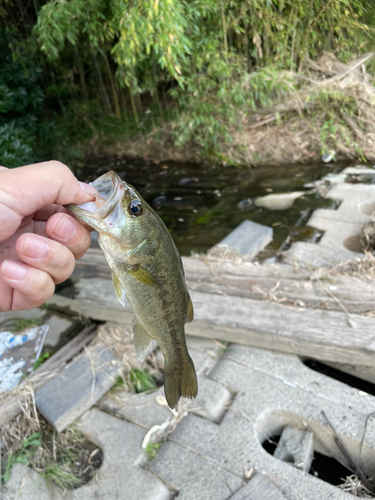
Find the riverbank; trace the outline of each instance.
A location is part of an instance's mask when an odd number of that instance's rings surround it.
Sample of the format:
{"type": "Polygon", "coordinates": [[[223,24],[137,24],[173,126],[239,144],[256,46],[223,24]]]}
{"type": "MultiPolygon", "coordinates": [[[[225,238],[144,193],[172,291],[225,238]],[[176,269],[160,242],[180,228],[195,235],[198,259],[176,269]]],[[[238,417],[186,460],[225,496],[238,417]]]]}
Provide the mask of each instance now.
{"type": "MultiPolygon", "coordinates": [[[[109,134],[95,134],[84,147],[85,154],[91,156],[112,155],[143,158],[155,161],[167,160],[197,162],[208,159],[220,164],[249,165],[319,162],[323,153],[334,152],[334,159],[355,159],[375,161],[375,93],[372,76],[366,72],[365,65],[374,56],[371,52],[344,65],[332,54],[326,52],[314,62],[310,62],[302,73],[296,74],[289,71],[278,71],[277,77],[283,85],[287,84],[289,90],[263,107],[259,105],[255,110],[238,111],[238,121],[228,127],[230,140],[219,141],[214,149],[205,148],[196,141],[190,141],[182,147],[176,146],[176,129],[181,125],[174,120],[157,127],[146,128],[147,132],[135,131],[133,135],[109,134]]],[[[216,120],[224,120],[217,115],[216,120]]]]}

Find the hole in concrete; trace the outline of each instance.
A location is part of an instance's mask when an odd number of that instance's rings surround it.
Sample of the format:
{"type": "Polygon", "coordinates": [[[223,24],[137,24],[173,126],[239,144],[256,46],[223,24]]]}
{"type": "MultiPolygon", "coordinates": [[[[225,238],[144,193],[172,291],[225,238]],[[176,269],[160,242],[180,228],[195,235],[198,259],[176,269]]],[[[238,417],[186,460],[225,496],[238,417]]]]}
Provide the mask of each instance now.
{"type": "MultiPolygon", "coordinates": [[[[314,450],[314,456],[312,465],[308,473],[326,482],[335,486],[342,484],[345,482],[347,476],[351,476],[352,472],[334,459],[314,450]]],[[[273,455],[280,439],[281,435],[274,435],[262,443],[263,448],[270,454],[273,455]]],[[[294,461],[292,456],[290,456],[290,460],[283,460],[289,463],[293,463],[294,461]]]]}
{"type": "Polygon", "coordinates": [[[371,216],[372,214],[375,210],[375,203],[373,202],[369,202],[371,203],[364,203],[359,205],[359,210],[364,214],[371,216]]]}
{"type": "Polygon", "coordinates": [[[342,371],[312,359],[302,359],[303,364],[309,368],[313,370],[328,376],[334,379],[344,383],[352,387],[373,395],[375,396],[375,385],[370,382],[364,380],[352,375],[346,373],[342,371]]]}
{"type": "Polygon", "coordinates": [[[363,250],[360,241],[360,235],[358,234],[359,235],[354,235],[349,237],[345,239],[343,243],[344,247],[353,252],[359,253],[363,253],[363,250]]]}

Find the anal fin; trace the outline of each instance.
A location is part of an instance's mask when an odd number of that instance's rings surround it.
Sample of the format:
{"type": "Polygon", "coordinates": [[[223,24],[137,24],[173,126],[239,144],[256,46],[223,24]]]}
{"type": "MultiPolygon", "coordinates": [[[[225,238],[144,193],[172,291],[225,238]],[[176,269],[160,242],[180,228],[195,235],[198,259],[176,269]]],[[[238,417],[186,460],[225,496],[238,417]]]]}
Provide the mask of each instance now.
{"type": "Polygon", "coordinates": [[[137,358],[142,364],[146,357],[152,349],[154,342],[152,338],[148,334],[144,328],[137,320],[134,326],[134,345],[137,358]]]}

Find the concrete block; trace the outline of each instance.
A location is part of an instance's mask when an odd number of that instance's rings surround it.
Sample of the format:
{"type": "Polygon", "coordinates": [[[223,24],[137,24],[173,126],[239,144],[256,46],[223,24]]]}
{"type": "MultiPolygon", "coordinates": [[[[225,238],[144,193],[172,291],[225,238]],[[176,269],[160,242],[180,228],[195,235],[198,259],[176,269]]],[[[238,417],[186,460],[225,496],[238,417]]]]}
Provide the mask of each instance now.
{"type": "Polygon", "coordinates": [[[241,254],[249,260],[251,260],[271,242],[273,238],[273,229],[269,227],[253,222],[249,220],[245,220],[234,230],[213,248],[227,250],[241,254]]]}
{"type": "Polygon", "coordinates": [[[57,497],[54,497],[51,489],[49,489],[45,480],[42,476],[27,466],[20,464],[16,464],[11,471],[12,475],[10,480],[6,486],[2,486],[3,489],[1,498],[4,500],[52,500],[57,497]]]}
{"type": "MultiPolygon", "coordinates": [[[[305,421],[337,455],[343,458],[334,442],[332,431],[322,416],[321,411],[325,412],[352,455],[370,476],[374,473],[375,466],[372,459],[375,451],[375,422],[368,421],[362,451],[360,447],[367,416],[375,411],[375,398],[307,368],[297,357],[237,346],[231,346],[209,376],[237,392],[235,398],[219,425],[192,415],[185,418],[170,437],[171,442],[183,447],[239,476],[245,470],[253,469],[265,473],[289,500],[304,498],[308,500],[334,499],[339,500],[350,499],[349,494],[272,456],[263,449],[262,444],[267,437],[282,434],[283,429],[289,425],[303,429],[305,421]]],[[[320,453],[326,453],[316,441],[313,448],[320,453]]]]}
{"type": "Polygon", "coordinates": [[[195,367],[197,375],[207,375],[212,369],[216,364],[223,350],[218,343],[211,340],[198,337],[187,336],[186,339],[189,352],[193,360],[195,367]]]}
{"type": "Polygon", "coordinates": [[[83,486],[66,494],[69,500],[102,500],[121,499],[144,500],[170,500],[170,492],[163,482],[134,463],[143,453],[141,446],[145,431],[138,426],[111,416],[101,411],[94,409],[88,412],[80,419],[79,424],[83,431],[89,435],[93,441],[99,444],[103,450],[103,462],[97,478],[83,486]]]}
{"type": "Polygon", "coordinates": [[[203,376],[198,378],[198,395],[196,399],[190,400],[183,397],[183,401],[187,403],[189,411],[201,417],[218,423],[221,419],[226,411],[231,401],[232,396],[229,390],[221,384],[209,378],[203,376]]]}
{"type": "MultiPolygon", "coordinates": [[[[242,486],[242,479],[200,456],[191,452],[187,449],[170,442],[166,442],[159,450],[156,457],[151,463],[150,470],[155,474],[161,478],[174,489],[179,491],[178,496],[178,500],[226,500],[242,486]]],[[[198,416],[194,418],[201,420],[198,416]]]]}
{"type": "Polygon", "coordinates": [[[158,395],[164,397],[164,388],[162,387],[151,393],[134,394],[130,392],[126,391],[119,392],[105,396],[101,401],[101,407],[106,411],[115,413],[122,416],[128,421],[143,427],[144,429],[148,429],[155,425],[159,425],[168,420],[172,417],[172,413],[168,407],[158,404],[157,399],[158,395]]]}
{"type": "Polygon", "coordinates": [[[266,476],[262,474],[256,474],[254,478],[253,478],[229,500],[285,500],[286,498],[278,488],[272,484],[266,476]]]}
{"type": "Polygon", "coordinates": [[[46,320],[46,324],[50,324],[50,328],[45,341],[45,346],[44,350],[52,349],[57,350],[64,342],[64,334],[69,332],[77,323],[68,318],[59,315],[53,314],[46,320]]]}
{"type": "Polygon", "coordinates": [[[313,458],[313,435],[311,432],[287,425],[283,430],[275,451],[273,455],[274,457],[284,461],[292,463],[296,467],[306,472],[309,472],[313,458]]]}

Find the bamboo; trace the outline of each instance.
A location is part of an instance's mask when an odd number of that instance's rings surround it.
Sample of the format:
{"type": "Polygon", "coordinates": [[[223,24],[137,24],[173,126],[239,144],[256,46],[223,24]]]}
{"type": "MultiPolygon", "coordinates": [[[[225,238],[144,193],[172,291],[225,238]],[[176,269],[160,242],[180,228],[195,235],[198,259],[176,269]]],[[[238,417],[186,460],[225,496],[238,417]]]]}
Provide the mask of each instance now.
{"type": "Polygon", "coordinates": [[[99,66],[96,56],[92,51],[92,55],[96,72],[98,80],[99,85],[101,89],[102,95],[105,105],[106,105],[109,112],[112,115],[113,111],[108,94],[105,87],[104,83],[99,66]]]}
{"type": "Polygon", "coordinates": [[[113,77],[112,71],[110,65],[107,54],[101,51],[101,53],[105,62],[107,68],[108,74],[108,76],[110,83],[115,110],[117,118],[121,118],[121,114],[119,102],[117,94],[115,81],[113,77]]]}
{"type": "Polygon", "coordinates": [[[138,127],[139,123],[139,120],[135,104],[132,92],[129,90],[130,97],[133,114],[135,121],[138,127]]]}

